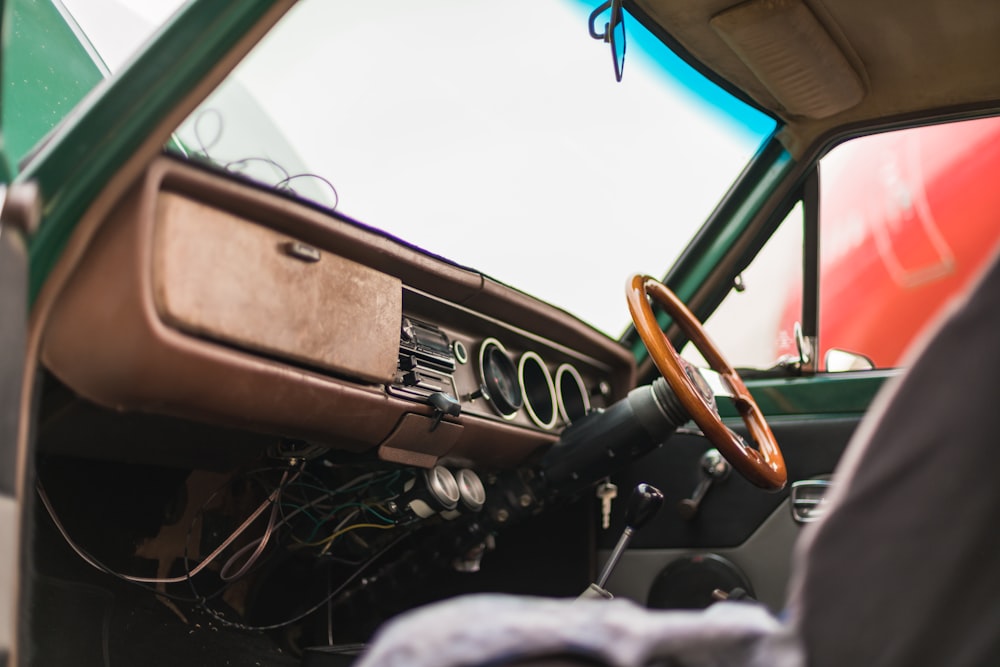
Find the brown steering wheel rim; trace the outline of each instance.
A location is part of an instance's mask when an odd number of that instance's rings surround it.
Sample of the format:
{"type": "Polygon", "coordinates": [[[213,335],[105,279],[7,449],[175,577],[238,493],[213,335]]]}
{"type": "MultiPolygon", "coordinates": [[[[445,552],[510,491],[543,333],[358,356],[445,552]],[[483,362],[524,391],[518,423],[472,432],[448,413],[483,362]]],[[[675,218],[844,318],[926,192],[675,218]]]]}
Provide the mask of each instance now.
{"type": "Polygon", "coordinates": [[[728,362],[708,336],[700,322],[686,306],[669,288],[650,276],[637,274],[630,279],[627,286],[627,302],[635,327],[646,347],[652,360],[690,416],[734,468],[753,484],[769,490],[781,490],[787,482],[787,473],[781,451],[762,413],[737,372],[728,362]],[[711,367],[732,390],[735,406],[758,449],[753,448],[725,425],[709,400],[701,393],[687,373],[685,364],[661,329],[651,306],[649,297],[659,303],[685,333],[711,367]]]}

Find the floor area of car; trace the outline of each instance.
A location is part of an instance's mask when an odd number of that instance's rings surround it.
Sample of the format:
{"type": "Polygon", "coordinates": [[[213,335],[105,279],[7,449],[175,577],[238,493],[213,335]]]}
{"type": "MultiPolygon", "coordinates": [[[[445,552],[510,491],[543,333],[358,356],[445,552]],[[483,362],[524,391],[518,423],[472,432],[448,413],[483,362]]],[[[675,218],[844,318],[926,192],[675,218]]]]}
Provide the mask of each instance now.
{"type": "Polygon", "coordinates": [[[44,576],[36,580],[32,613],[35,619],[32,646],[32,664],[73,664],[83,667],[107,667],[111,665],[145,665],[152,667],[183,665],[253,665],[263,667],[281,667],[300,665],[299,659],[276,645],[272,638],[262,633],[249,633],[226,627],[196,605],[177,602],[175,611],[151,595],[122,583],[106,582],[102,585],[44,576]],[[188,623],[178,622],[177,613],[183,613],[188,623]]]}
{"type": "MultiPolygon", "coordinates": [[[[301,664],[281,642],[289,638],[231,627],[205,609],[182,583],[160,589],[170,598],[152,593],[152,585],[130,583],[92,568],[68,546],[39,501],[35,503],[33,541],[33,576],[30,580],[30,665],[73,664],[82,667],[108,667],[112,665],[252,665],[262,667],[282,667],[301,664]]],[[[145,474],[134,476],[122,475],[123,464],[64,459],[48,461],[40,466],[54,499],[64,511],[63,519],[83,549],[101,554],[109,568],[156,577],[154,563],[122,556],[141,534],[148,534],[162,518],[164,503],[187,473],[182,470],[145,468],[145,474]],[[113,501],[116,495],[125,496],[126,501],[113,501]],[[126,496],[123,485],[132,487],[126,496]]],[[[224,606],[223,600],[212,600],[215,606],[224,606]]]]}
{"type": "Polygon", "coordinates": [[[231,665],[332,667],[350,662],[322,647],[330,642],[342,647],[364,642],[383,620],[408,608],[466,592],[491,591],[571,597],[584,589],[593,568],[592,502],[570,504],[502,531],[478,573],[458,573],[450,567],[454,555],[447,549],[450,527],[444,523],[413,533],[393,555],[335,599],[336,604],[318,610],[293,623],[284,624],[321,599],[353,570],[353,566],[306,558],[284,547],[271,550],[251,576],[235,582],[222,581],[216,568],[209,567],[187,582],[183,575],[210,549],[200,539],[216,544],[245,514],[204,514],[198,537],[193,536],[185,513],[201,504],[189,496],[191,474],[225,476],[229,473],[44,454],[36,462],[40,489],[33,502],[32,576],[25,582],[29,603],[29,665],[74,664],[82,667],[231,665]],[[161,540],[164,527],[175,526],[169,557],[151,558],[147,547],[154,536],[161,540]],[[102,573],[72,548],[46,508],[42,498],[50,503],[62,527],[80,549],[107,570],[102,573]],[[164,585],[128,582],[114,573],[150,578],[180,577],[182,581],[164,585]],[[282,626],[264,631],[254,628],[273,624],[282,626]]]}

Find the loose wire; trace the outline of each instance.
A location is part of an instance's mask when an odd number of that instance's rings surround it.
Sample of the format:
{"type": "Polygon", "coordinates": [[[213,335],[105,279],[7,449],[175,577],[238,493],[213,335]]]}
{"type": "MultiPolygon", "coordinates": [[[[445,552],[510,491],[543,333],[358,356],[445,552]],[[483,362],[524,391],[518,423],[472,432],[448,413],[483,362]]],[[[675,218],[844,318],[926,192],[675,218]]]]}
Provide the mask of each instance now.
{"type": "Polygon", "coordinates": [[[312,178],[320,181],[328,187],[333,196],[333,204],[328,208],[335,211],[339,205],[339,193],[331,181],[319,174],[308,172],[292,174],[283,166],[275,160],[267,157],[257,157],[253,156],[229,161],[222,161],[211,155],[210,151],[221,141],[225,128],[225,120],[221,112],[214,108],[207,108],[200,111],[194,121],[192,129],[195,141],[202,157],[221,165],[224,170],[234,174],[245,175],[243,170],[252,162],[261,162],[269,165],[282,174],[280,178],[270,186],[276,190],[288,192],[294,195],[299,195],[291,186],[292,181],[302,178],[312,178]],[[202,135],[202,122],[208,118],[214,118],[216,122],[215,132],[211,140],[206,142],[202,135]]]}
{"type": "MultiPolygon", "coordinates": [[[[281,510],[283,492],[295,483],[303,472],[300,468],[293,476],[286,469],[278,485],[268,496],[224,541],[196,566],[190,567],[188,548],[194,520],[189,528],[184,550],[185,575],[170,578],[141,577],[118,572],[105,565],[75,541],[59,518],[40,478],[36,479],[36,491],[51,520],[69,547],[87,564],[99,571],[173,600],[196,604],[225,625],[244,630],[259,631],[281,628],[303,619],[331,601],[379,558],[410,534],[406,531],[369,558],[357,564],[357,569],[324,599],[298,616],[280,623],[267,626],[250,626],[230,621],[207,605],[207,600],[218,595],[234,580],[246,574],[257,562],[276,531],[283,525],[288,525],[293,517],[342,493],[356,491],[381,481],[391,484],[399,475],[398,471],[380,480],[377,472],[365,473],[285,514],[281,510]],[[220,576],[228,584],[209,596],[198,594],[192,578],[212,563],[269,508],[272,514],[263,535],[238,550],[223,566],[220,576]],[[147,585],[163,585],[187,582],[194,597],[190,598],[151,588],[147,585]],[[227,570],[252,546],[256,549],[236,573],[229,574],[227,570]]],[[[386,529],[396,527],[396,523],[379,524],[369,523],[346,524],[359,515],[362,509],[385,521],[392,521],[364,503],[340,505],[335,511],[354,505],[359,507],[340,522],[331,535],[311,546],[324,545],[323,554],[336,538],[355,529],[365,528],[386,529]]],[[[203,504],[199,516],[205,507],[222,489],[215,491],[203,504]]]]}
{"type": "MultiPolygon", "coordinates": [[[[379,479],[381,472],[375,471],[362,474],[352,479],[338,487],[298,507],[288,514],[283,514],[281,520],[274,526],[275,530],[285,525],[289,525],[295,516],[325,502],[331,498],[343,493],[358,491],[378,482],[385,481],[390,484],[399,476],[399,470],[386,476],[387,480],[379,479]]],[[[227,584],[210,594],[204,595],[199,592],[191,578],[185,578],[197,602],[205,607],[205,601],[216,597],[225,591],[233,576],[226,580],[227,584]]],[[[190,567],[188,549],[188,542],[191,536],[189,530],[183,555],[184,566],[187,571],[190,567]]],[[[335,531],[342,528],[360,512],[356,510],[335,527],[335,531]]],[[[249,544],[231,557],[230,561],[236,562],[242,553],[249,549],[249,544]]],[[[292,486],[299,475],[287,482],[287,486],[292,486]]],[[[213,495],[203,504],[202,509],[212,500],[213,495]]],[[[301,542],[293,534],[292,539],[297,542],[301,542]]],[[[385,528],[397,525],[393,523],[385,528]]],[[[280,510],[281,503],[277,503],[280,510]]],[[[322,550],[321,555],[326,553],[322,550]]]]}
{"type": "Polygon", "coordinates": [[[280,512],[280,497],[286,486],[286,482],[289,483],[299,476],[299,472],[289,481],[286,469],[277,488],[269,497],[271,504],[271,514],[263,535],[237,551],[220,569],[219,576],[225,581],[232,581],[240,578],[250,570],[260,557],[266,547],[279,524],[277,520],[280,512]],[[229,573],[230,568],[254,543],[257,547],[251,555],[235,573],[229,573]]]}
{"type": "Polygon", "coordinates": [[[273,505],[276,494],[280,494],[280,486],[252,512],[250,516],[238,527],[208,556],[192,569],[186,569],[185,575],[170,578],[140,577],[117,572],[102,563],[73,540],[57,515],[40,478],[36,482],[36,490],[42,503],[60,534],[73,551],[90,566],[100,571],[132,583],[157,585],[166,584],[183,583],[200,572],[210,564],[244,532],[269,506],[273,505]]]}
{"type": "Polygon", "coordinates": [[[339,194],[336,188],[330,180],[318,174],[306,172],[288,176],[274,184],[273,188],[286,191],[296,195],[298,194],[291,186],[291,181],[302,178],[313,178],[318,180],[327,186],[333,194],[333,204],[329,209],[336,210],[339,205],[339,194]]]}
{"type": "Polygon", "coordinates": [[[409,536],[410,532],[405,532],[370,557],[360,565],[335,589],[313,606],[292,618],[274,624],[259,626],[252,626],[231,621],[215,610],[208,606],[199,597],[200,607],[222,624],[239,630],[258,632],[279,629],[293,624],[304,619],[328,603],[342,592],[373,564],[385,554],[409,536]]]}
{"type": "Polygon", "coordinates": [[[332,534],[320,543],[324,545],[324,552],[334,540],[342,535],[354,530],[362,528],[387,529],[395,527],[395,524],[391,524],[357,523],[337,531],[332,534]]]}

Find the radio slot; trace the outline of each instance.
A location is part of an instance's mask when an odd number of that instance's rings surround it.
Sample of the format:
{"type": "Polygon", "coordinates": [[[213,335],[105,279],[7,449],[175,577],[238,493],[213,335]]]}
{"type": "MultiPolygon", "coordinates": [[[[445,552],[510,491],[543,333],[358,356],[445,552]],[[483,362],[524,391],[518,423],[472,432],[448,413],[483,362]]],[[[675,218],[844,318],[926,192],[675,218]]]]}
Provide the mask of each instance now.
{"type": "Polygon", "coordinates": [[[456,362],[448,336],[437,326],[404,315],[401,322],[398,366],[394,381],[389,387],[389,392],[394,395],[426,402],[427,398],[435,392],[443,392],[457,398],[458,392],[453,378],[456,362]]]}

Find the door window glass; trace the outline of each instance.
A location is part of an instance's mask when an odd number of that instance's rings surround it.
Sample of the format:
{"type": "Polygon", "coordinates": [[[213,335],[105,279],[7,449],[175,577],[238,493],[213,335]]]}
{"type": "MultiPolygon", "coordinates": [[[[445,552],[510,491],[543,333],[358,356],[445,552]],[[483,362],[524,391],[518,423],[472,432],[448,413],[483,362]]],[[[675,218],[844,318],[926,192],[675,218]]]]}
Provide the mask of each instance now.
{"type": "MultiPolygon", "coordinates": [[[[824,370],[853,370],[867,367],[888,368],[903,365],[907,349],[954,296],[962,293],[992,255],[1000,235],[1000,190],[994,186],[1000,176],[1000,118],[988,118],[895,131],[853,139],[835,148],[820,160],[819,369],[824,370]]],[[[802,319],[802,211],[800,203],[742,275],[743,292],[734,290],[706,323],[706,329],[735,367],[764,368],[799,357],[793,326],[802,319]]],[[[697,359],[687,346],[684,356],[697,359]]]]}
{"type": "Polygon", "coordinates": [[[912,341],[956,293],[960,293],[990,257],[1000,232],[1000,190],[995,186],[1000,175],[1000,117],[903,130],[860,138],[840,145],[822,159],[820,167],[820,348],[822,353],[835,348],[865,355],[878,367],[899,366],[912,341]]]}

